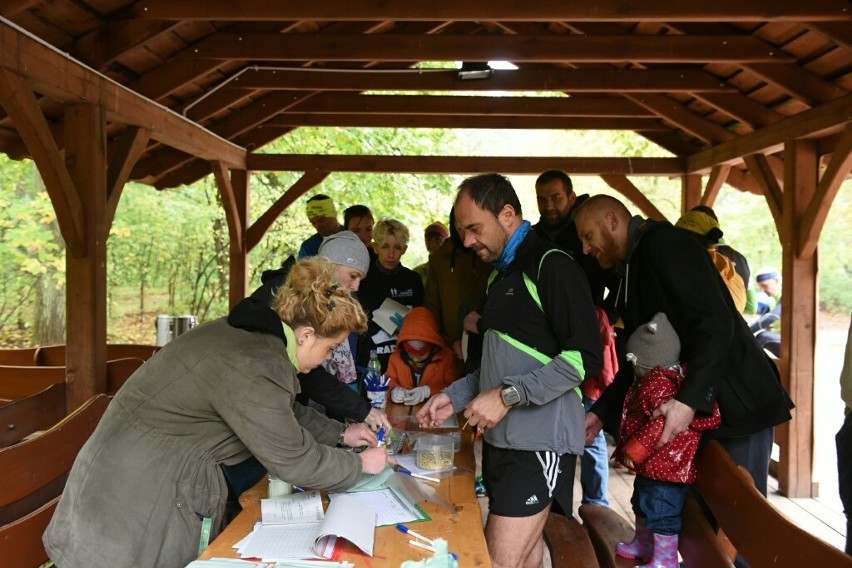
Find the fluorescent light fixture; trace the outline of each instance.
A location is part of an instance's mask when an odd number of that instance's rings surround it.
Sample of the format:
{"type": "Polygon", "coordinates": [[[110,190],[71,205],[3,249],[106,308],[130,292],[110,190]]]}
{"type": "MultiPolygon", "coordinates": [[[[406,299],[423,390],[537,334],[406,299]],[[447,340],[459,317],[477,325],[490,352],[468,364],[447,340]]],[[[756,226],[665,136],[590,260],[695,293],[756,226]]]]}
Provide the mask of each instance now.
{"type": "Polygon", "coordinates": [[[461,67],[458,72],[458,78],[461,80],[481,80],[488,79],[493,75],[493,70],[488,63],[482,62],[463,62],[461,67]]]}
{"type": "Polygon", "coordinates": [[[508,61],[504,61],[500,60],[501,61],[489,61],[488,66],[495,70],[517,70],[518,66],[508,61]]]}

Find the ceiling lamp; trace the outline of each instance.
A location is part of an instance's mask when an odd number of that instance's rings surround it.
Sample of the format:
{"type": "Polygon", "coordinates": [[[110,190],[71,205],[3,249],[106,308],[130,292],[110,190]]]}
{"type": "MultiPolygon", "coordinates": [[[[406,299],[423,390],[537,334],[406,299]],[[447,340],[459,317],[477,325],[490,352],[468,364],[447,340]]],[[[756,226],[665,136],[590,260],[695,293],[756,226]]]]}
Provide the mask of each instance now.
{"type": "Polygon", "coordinates": [[[461,80],[482,80],[492,78],[493,70],[488,63],[482,62],[463,62],[458,74],[458,78],[461,80]]]}

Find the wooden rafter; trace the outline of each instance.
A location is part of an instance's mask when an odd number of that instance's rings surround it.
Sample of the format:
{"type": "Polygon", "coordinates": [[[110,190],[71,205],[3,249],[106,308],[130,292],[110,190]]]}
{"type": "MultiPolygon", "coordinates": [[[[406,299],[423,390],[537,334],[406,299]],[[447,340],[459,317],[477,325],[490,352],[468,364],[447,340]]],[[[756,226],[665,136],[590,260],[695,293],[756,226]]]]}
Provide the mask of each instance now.
{"type": "Polygon", "coordinates": [[[701,101],[734,118],[748,125],[754,130],[774,123],[784,118],[784,116],[739,93],[717,93],[705,92],[701,93],[695,92],[694,96],[701,101]]]}
{"type": "Polygon", "coordinates": [[[735,93],[736,89],[710,74],[697,69],[683,68],[653,69],[606,69],[599,68],[571,69],[563,68],[541,69],[496,70],[487,81],[460,81],[457,71],[409,69],[397,70],[325,69],[290,69],[257,67],[249,69],[229,83],[229,87],[243,89],[260,89],[293,90],[313,89],[329,91],[522,91],[613,92],[722,92],[735,93]]]}
{"type": "Polygon", "coordinates": [[[150,131],[137,127],[128,127],[115,143],[110,156],[107,174],[107,198],[105,215],[107,226],[111,226],[124,186],[128,180],[133,166],[145,149],[150,138],[150,131]]]}
{"type": "Polygon", "coordinates": [[[22,33],[4,22],[0,22],[0,68],[8,69],[28,79],[34,89],[62,102],[95,101],[101,103],[111,121],[150,129],[152,138],[179,150],[201,158],[223,160],[232,166],[243,166],[245,151],[184,118],[91,70],[81,65],[55,49],[22,33]]]}
{"type": "Polygon", "coordinates": [[[688,158],[688,171],[693,172],[700,172],[715,165],[738,163],[745,155],[759,153],[774,153],[780,150],[786,140],[822,135],[842,129],[846,123],[852,121],[852,93],[820,106],[783,119],[773,124],[730,141],[719,144],[713,148],[694,154],[688,158]]]}
{"type": "Polygon", "coordinates": [[[221,162],[215,161],[211,163],[211,168],[213,172],[222,202],[229,231],[231,246],[238,250],[243,250],[244,228],[229,172],[227,166],[221,162]]]}
{"type": "Polygon", "coordinates": [[[514,62],[564,63],[568,62],[607,63],[620,60],[649,63],[765,62],[781,63],[793,61],[790,56],[753,36],[637,35],[615,36],[557,35],[551,34],[531,36],[494,34],[486,37],[466,35],[378,34],[371,35],[357,34],[247,34],[224,32],[216,34],[215,41],[207,40],[193,47],[194,57],[223,60],[276,61],[365,61],[380,60],[388,62],[431,61],[486,61],[495,57],[514,62]]]}
{"type": "Polygon", "coordinates": [[[0,103],[12,119],[21,137],[25,142],[41,175],[57,216],[59,227],[67,247],[72,254],[85,254],[85,218],[84,209],[56,141],[53,136],[31,88],[23,78],[0,67],[0,103]]]}
{"type": "Polygon", "coordinates": [[[731,165],[719,165],[713,167],[709,177],[703,194],[700,201],[701,205],[713,206],[720,190],[722,185],[726,182],[731,169],[731,165]]]}
{"type": "Polygon", "coordinates": [[[715,123],[693,113],[677,101],[663,95],[647,94],[630,94],[624,96],[651,112],[655,113],[676,125],[690,134],[707,142],[713,144],[734,139],[735,135],[715,123]]]}
{"type": "Polygon", "coordinates": [[[547,169],[558,168],[569,171],[574,175],[595,175],[611,173],[637,175],[680,175],[684,173],[683,160],[679,158],[600,158],[524,157],[505,156],[483,157],[334,155],[284,154],[252,154],[247,157],[247,168],[253,171],[301,171],[308,172],[321,171],[344,172],[441,174],[476,173],[498,170],[506,174],[537,174],[547,169]]]}
{"type": "Polygon", "coordinates": [[[665,220],[665,217],[647,197],[624,174],[603,174],[599,177],[612,188],[623,195],[638,207],[648,217],[659,220],[665,220]]]}
{"type": "Polygon", "coordinates": [[[783,194],[782,187],[768,163],[765,156],[758,154],[752,154],[743,158],[752,176],[757,180],[761,187],[769,208],[776,222],[776,227],[781,227],[782,212],[783,204],[783,194]]]}
{"type": "Polygon", "coordinates": [[[852,125],[847,125],[845,130],[838,143],[828,165],[819,181],[816,191],[803,216],[797,247],[797,255],[801,258],[808,258],[815,252],[821,232],[832,204],[842,183],[852,167],[852,125]]]}
{"type": "Polygon", "coordinates": [[[331,172],[315,171],[306,173],[301,177],[265,212],[248,228],[246,236],[246,248],[249,252],[256,246],[282,212],[300,197],[305,194],[324,180],[331,172]]]}
{"type": "Polygon", "coordinates": [[[378,127],[401,128],[447,128],[516,129],[601,130],[666,131],[669,129],[653,118],[597,117],[529,116],[475,116],[460,114],[432,115],[412,114],[375,114],[329,113],[318,114],[285,112],[264,124],[263,128],[290,129],[303,126],[324,127],[378,127]]]}
{"type": "Polygon", "coordinates": [[[202,19],[209,20],[255,20],[378,21],[382,20],[411,21],[429,20],[535,22],[561,20],[582,22],[587,21],[631,22],[642,21],[745,21],[817,21],[848,18],[848,4],[842,0],[826,0],[819,2],[756,0],[745,2],[734,0],[720,0],[710,3],[673,3],[668,0],[596,0],[592,10],[587,4],[557,0],[541,0],[531,3],[520,3],[510,0],[471,0],[464,2],[449,0],[412,0],[405,2],[388,2],[381,0],[363,0],[356,2],[345,0],[324,0],[307,3],[290,2],[272,3],[262,0],[243,0],[239,3],[211,2],[204,0],[146,0],[132,4],[131,14],[134,18],[182,20],[202,19]]]}

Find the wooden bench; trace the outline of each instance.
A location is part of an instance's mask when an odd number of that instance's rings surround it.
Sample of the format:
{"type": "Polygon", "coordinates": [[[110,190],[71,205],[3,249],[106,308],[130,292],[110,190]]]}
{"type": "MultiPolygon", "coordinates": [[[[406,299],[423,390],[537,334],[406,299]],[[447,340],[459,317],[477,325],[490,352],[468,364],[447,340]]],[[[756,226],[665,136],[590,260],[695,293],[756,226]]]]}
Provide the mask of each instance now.
{"type": "MultiPolygon", "coordinates": [[[[106,360],[114,360],[128,358],[136,358],[144,361],[148,359],[161,348],[159,346],[140,344],[107,344],[106,349],[106,360]]],[[[44,346],[37,348],[34,359],[36,365],[47,366],[65,366],[66,362],[66,346],[63,344],[44,346]]]]}
{"type": "Polygon", "coordinates": [[[107,382],[106,393],[113,396],[117,391],[145,361],[139,358],[128,357],[119,359],[107,361],[107,382]]]}
{"type": "Polygon", "coordinates": [[[9,446],[18,443],[35,432],[45,430],[66,416],[66,383],[57,383],[33,395],[19,399],[7,404],[0,406],[0,448],[9,446]]]}
{"type": "Polygon", "coordinates": [[[36,394],[54,384],[65,383],[65,366],[50,366],[46,367],[34,366],[14,366],[2,365],[0,369],[0,399],[9,400],[15,400],[36,394]]]}
{"type": "Polygon", "coordinates": [[[3,473],[3,482],[0,486],[0,559],[4,560],[4,566],[25,567],[29,568],[38,566],[48,560],[41,538],[55,509],[69,472],[77,455],[94,430],[106,409],[110,399],[105,395],[97,395],[39,436],[0,450],[0,469],[3,473]]]}
{"type": "Polygon", "coordinates": [[[545,543],[550,553],[552,568],[600,568],[594,549],[587,533],[580,523],[573,517],[569,518],[555,513],[550,513],[545,524],[543,535],[545,543]]]}
{"type": "Polygon", "coordinates": [[[26,365],[36,365],[36,354],[38,348],[34,347],[32,348],[22,348],[0,349],[0,365],[11,365],[15,366],[26,365]]]}
{"type": "MultiPolygon", "coordinates": [[[[771,505],[757,490],[747,472],[737,466],[719,443],[711,440],[698,454],[696,463],[699,474],[694,488],[715,519],[715,523],[709,518],[697,500],[691,497],[687,501],[683,514],[683,528],[679,542],[679,550],[686,568],[729,568],[738,551],[753,567],[799,568],[803,566],[829,566],[833,568],[852,567],[852,557],[796,526],[771,505]]],[[[615,553],[615,543],[632,540],[634,529],[628,522],[609,508],[593,505],[580,505],[579,513],[589,534],[602,567],[620,567],[633,566],[635,562],[617,557],[615,553]]]]}

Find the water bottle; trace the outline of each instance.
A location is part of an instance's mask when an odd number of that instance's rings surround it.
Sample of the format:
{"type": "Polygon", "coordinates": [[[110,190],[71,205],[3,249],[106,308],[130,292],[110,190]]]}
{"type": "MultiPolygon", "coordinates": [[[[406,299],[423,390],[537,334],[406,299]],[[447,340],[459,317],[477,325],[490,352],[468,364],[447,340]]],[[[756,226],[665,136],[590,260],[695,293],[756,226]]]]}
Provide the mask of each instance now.
{"type": "Polygon", "coordinates": [[[385,408],[387,404],[387,400],[386,396],[388,388],[386,384],[383,384],[381,365],[378,359],[377,350],[370,350],[370,359],[367,366],[367,371],[364,380],[366,393],[372,407],[380,410],[385,408]]]}

